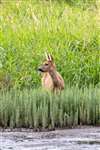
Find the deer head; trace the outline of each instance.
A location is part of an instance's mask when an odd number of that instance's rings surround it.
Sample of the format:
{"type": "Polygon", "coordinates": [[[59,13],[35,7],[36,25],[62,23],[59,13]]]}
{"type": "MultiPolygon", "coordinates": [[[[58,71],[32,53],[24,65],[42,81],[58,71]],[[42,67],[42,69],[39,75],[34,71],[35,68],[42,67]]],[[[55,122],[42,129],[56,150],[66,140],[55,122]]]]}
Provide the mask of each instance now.
{"type": "Polygon", "coordinates": [[[55,69],[56,69],[53,59],[53,57],[49,54],[45,53],[46,57],[46,59],[43,63],[38,69],[40,72],[49,72],[55,69]]]}

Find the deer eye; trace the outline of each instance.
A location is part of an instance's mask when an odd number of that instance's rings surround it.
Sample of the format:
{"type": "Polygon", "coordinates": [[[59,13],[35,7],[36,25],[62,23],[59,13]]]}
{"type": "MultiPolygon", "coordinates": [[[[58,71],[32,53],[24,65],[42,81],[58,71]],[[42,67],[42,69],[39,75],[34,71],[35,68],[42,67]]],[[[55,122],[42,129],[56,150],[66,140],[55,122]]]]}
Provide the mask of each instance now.
{"type": "Polygon", "coordinates": [[[49,64],[46,63],[45,65],[47,66],[49,64]]]}

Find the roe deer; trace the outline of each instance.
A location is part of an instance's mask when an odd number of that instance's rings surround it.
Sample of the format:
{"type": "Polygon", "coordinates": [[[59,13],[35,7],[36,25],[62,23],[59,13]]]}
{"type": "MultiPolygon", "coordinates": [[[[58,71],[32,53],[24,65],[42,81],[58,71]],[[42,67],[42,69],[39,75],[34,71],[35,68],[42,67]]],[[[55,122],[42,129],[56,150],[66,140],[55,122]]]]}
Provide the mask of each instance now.
{"type": "Polygon", "coordinates": [[[49,54],[48,56],[46,53],[46,59],[43,63],[38,69],[41,73],[42,71],[42,87],[51,91],[55,92],[60,91],[64,89],[64,81],[61,75],[57,72],[55,64],[53,60],[53,57],[49,54]]]}

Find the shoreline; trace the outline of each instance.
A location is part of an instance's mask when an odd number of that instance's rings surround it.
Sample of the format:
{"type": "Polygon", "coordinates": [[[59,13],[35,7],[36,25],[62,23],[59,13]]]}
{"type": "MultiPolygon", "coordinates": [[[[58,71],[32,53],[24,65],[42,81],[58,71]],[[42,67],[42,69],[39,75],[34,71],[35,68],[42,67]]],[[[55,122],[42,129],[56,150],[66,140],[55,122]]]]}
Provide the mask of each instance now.
{"type": "Polygon", "coordinates": [[[90,125],[79,125],[81,126],[71,127],[61,128],[57,128],[51,129],[53,128],[50,129],[46,128],[48,129],[38,128],[34,129],[36,128],[4,128],[0,127],[0,132],[46,132],[59,131],[68,130],[81,129],[87,129],[100,128],[100,125],[94,125],[96,126],[90,125]]]}

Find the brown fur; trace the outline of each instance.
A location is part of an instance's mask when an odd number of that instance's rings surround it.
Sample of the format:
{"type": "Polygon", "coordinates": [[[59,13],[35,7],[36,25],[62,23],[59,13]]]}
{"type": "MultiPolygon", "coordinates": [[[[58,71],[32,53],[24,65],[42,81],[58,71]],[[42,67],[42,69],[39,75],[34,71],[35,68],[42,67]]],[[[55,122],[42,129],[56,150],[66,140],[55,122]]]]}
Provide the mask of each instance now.
{"type": "Polygon", "coordinates": [[[51,91],[55,91],[54,92],[63,90],[64,88],[64,81],[61,75],[57,72],[56,67],[53,61],[53,59],[51,55],[48,55],[46,59],[48,60],[44,61],[42,65],[41,66],[40,68],[39,66],[39,71],[43,72],[42,73],[42,87],[51,91]]]}

